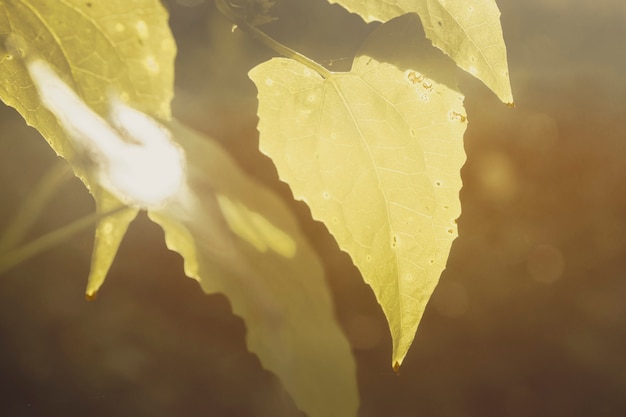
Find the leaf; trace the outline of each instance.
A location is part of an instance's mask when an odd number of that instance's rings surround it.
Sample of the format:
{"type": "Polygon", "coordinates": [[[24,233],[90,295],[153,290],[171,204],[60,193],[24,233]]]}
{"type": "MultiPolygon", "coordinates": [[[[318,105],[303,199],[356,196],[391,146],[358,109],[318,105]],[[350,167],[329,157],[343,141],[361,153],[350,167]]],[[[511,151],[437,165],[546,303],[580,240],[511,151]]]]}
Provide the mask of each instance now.
{"type": "MultiPolygon", "coordinates": [[[[105,213],[121,203],[99,185],[85,160],[85,156],[43,104],[26,68],[27,60],[44,59],[77,93],[92,110],[103,116],[109,111],[107,93],[112,91],[144,112],[167,121],[170,116],[170,102],[173,95],[173,65],[175,45],[167,23],[167,13],[158,0],[114,0],[94,2],[71,0],[49,2],[45,0],[22,0],[0,2],[0,97],[6,104],[16,108],[28,124],[38,129],[57,154],[66,159],[94,196],[98,212],[105,213]]],[[[104,278],[129,223],[135,217],[137,210],[131,209],[105,218],[97,228],[87,295],[92,297],[104,278]]]]}
{"type": "Polygon", "coordinates": [[[510,84],[505,45],[500,20],[500,12],[494,0],[453,1],[435,0],[327,0],[331,3],[337,3],[349,11],[358,14],[367,22],[376,21],[384,22],[406,13],[416,13],[420,16],[427,37],[432,40],[433,44],[454,59],[458,66],[482,81],[505,103],[513,106],[513,99],[510,84]]]}
{"type": "Polygon", "coordinates": [[[349,73],[329,73],[326,79],[299,62],[287,59],[273,59],[254,68],[249,75],[258,88],[260,149],[272,158],[282,180],[289,184],[296,199],[305,201],[310,207],[314,218],[323,221],[342,249],[349,253],[365,280],[372,288],[388,320],[393,340],[392,366],[400,365],[411,343],[427,302],[445,266],[452,241],[457,236],[456,219],[460,214],[459,191],[461,187],[460,169],[465,159],[462,138],[466,126],[461,94],[455,90],[454,65],[434,49],[425,44],[414,15],[406,15],[382,25],[366,40],[349,73]]]}
{"type": "MultiPolygon", "coordinates": [[[[99,289],[104,282],[117,253],[122,240],[126,233],[130,223],[136,218],[139,210],[135,208],[129,208],[114,215],[105,217],[102,221],[98,222],[95,232],[94,246],[92,252],[90,271],[85,292],[87,299],[94,299],[99,289]]],[[[96,194],[97,210],[100,213],[106,213],[114,210],[124,204],[100,187],[95,191],[101,195],[96,194]]]]}
{"type": "MultiPolygon", "coordinates": [[[[123,205],[108,189],[135,207],[106,218],[98,225],[87,295],[93,297],[104,279],[129,224],[137,214],[138,207],[151,206],[152,198],[135,200],[134,196],[115,192],[118,183],[100,171],[129,158],[117,151],[122,138],[132,139],[120,149],[144,152],[151,144],[171,149],[169,132],[143,113],[168,120],[172,86],[174,45],[166,23],[166,14],[157,1],[123,2],[15,2],[0,5],[0,35],[5,46],[0,63],[1,86],[0,95],[6,103],[17,108],[27,121],[41,132],[58,154],[66,158],[91,191],[101,212],[105,213],[123,205]],[[127,106],[123,101],[133,103],[140,111],[127,106]],[[115,154],[107,154],[113,146],[115,154]]],[[[248,327],[248,345],[266,367],[279,375],[299,406],[312,416],[355,416],[358,403],[354,362],[349,345],[334,319],[332,305],[319,261],[298,230],[294,219],[283,204],[270,192],[246,177],[217,145],[200,139],[192,132],[172,124],[188,154],[188,181],[168,203],[149,210],[149,216],[164,227],[168,245],[183,254],[187,274],[197,279],[206,292],[223,292],[229,297],[235,312],[243,317],[248,327]]],[[[122,168],[135,172],[128,162],[122,168]]]]}
{"type": "Polygon", "coordinates": [[[174,45],[166,24],[166,14],[157,1],[139,2],[16,2],[0,6],[0,32],[6,46],[0,66],[3,83],[0,93],[3,100],[18,109],[28,123],[40,130],[58,154],[66,158],[92,192],[100,211],[104,213],[124,205],[108,191],[135,207],[106,218],[98,226],[86,296],[93,297],[104,279],[129,224],[137,214],[138,208],[148,206],[149,216],[163,226],[168,245],[183,254],[187,274],[197,279],[206,292],[223,292],[229,297],[235,312],[243,317],[248,327],[248,345],[266,367],[279,375],[299,406],[313,416],[355,416],[358,403],[354,362],[349,345],[334,319],[332,305],[319,261],[298,230],[294,219],[283,204],[270,192],[246,177],[218,147],[176,124],[171,125],[188,153],[188,181],[166,205],[151,206],[152,198],[136,198],[115,187],[120,176],[102,172],[109,165],[126,161],[121,172],[137,172],[123,150],[144,152],[151,145],[170,147],[170,134],[145,114],[168,120],[172,86],[174,45]],[[139,107],[140,111],[127,106],[124,101],[139,107]],[[131,141],[119,147],[123,137],[131,141]]]}
{"type": "Polygon", "coordinates": [[[168,247],[183,255],[186,275],[198,281],[206,293],[224,293],[230,300],[234,313],[242,317],[247,325],[247,343],[250,350],[257,354],[263,366],[278,375],[298,406],[312,417],[343,417],[356,416],[358,403],[354,362],[348,342],[335,321],[332,304],[319,260],[298,228],[294,217],[277,196],[242,172],[229,156],[215,143],[176,123],[171,123],[172,132],[187,154],[189,188],[182,189],[177,197],[161,209],[149,211],[149,217],[163,227],[168,247]]]}

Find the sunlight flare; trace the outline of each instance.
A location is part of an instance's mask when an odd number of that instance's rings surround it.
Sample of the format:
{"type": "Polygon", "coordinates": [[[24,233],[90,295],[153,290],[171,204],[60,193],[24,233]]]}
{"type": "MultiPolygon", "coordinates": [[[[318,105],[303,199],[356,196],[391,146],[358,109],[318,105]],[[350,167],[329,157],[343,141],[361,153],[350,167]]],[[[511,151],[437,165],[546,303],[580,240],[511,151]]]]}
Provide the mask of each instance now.
{"type": "Polygon", "coordinates": [[[119,199],[130,206],[141,208],[156,208],[161,206],[176,194],[185,183],[186,165],[184,152],[174,141],[168,129],[147,115],[127,105],[114,93],[109,94],[109,111],[110,123],[92,110],[58,75],[48,64],[40,59],[26,61],[28,70],[45,107],[53,113],[68,136],[92,161],[98,182],[119,199]]]}

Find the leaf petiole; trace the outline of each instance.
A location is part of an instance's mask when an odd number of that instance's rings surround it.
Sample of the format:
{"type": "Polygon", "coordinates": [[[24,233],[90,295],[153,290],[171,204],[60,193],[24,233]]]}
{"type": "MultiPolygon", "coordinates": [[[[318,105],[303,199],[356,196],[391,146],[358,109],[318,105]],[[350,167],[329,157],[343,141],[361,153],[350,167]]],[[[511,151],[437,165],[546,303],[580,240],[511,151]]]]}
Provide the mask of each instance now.
{"type": "Polygon", "coordinates": [[[62,184],[69,179],[72,178],[71,171],[67,163],[59,161],[44,175],[34,189],[30,193],[13,220],[0,238],[0,253],[8,251],[20,242],[33,224],[37,219],[48,202],[54,195],[62,184]]]}
{"type": "Polygon", "coordinates": [[[112,210],[102,213],[95,212],[76,220],[69,224],[55,230],[15,249],[0,254],[0,274],[27,260],[40,253],[50,249],[58,244],[67,240],[78,233],[95,224],[106,217],[116,214],[124,210],[129,209],[125,206],[121,206],[112,210]]]}
{"type": "Polygon", "coordinates": [[[318,63],[271,38],[271,37],[248,22],[245,18],[238,15],[231,4],[226,0],[215,0],[218,10],[234,24],[243,31],[255,39],[276,52],[281,55],[299,62],[315,71],[326,80],[330,77],[333,73],[318,63]]]}

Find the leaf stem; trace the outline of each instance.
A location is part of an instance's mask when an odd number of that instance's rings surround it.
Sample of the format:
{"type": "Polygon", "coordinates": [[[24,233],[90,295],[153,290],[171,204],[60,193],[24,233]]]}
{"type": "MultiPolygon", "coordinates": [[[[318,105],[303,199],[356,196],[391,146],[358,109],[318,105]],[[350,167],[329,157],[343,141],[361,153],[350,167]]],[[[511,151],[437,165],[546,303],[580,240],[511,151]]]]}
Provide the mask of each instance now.
{"type": "Polygon", "coordinates": [[[17,265],[42,252],[50,249],[60,243],[68,239],[106,217],[111,216],[128,208],[125,206],[121,206],[107,212],[101,213],[96,212],[78,219],[71,223],[57,229],[22,246],[4,253],[0,257],[0,275],[17,265]]]}
{"type": "Polygon", "coordinates": [[[59,161],[44,175],[35,187],[29,194],[16,215],[0,238],[0,253],[6,252],[20,242],[37,219],[48,202],[55,194],[61,185],[71,177],[71,171],[68,164],[63,161],[59,161]]]}
{"type": "Polygon", "coordinates": [[[215,0],[218,10],[240,29],[255,39],[276,52],[281,55],[299,62],[315,71],[326,80],[332,75],[331,71],[309,58],[278,42],[262,31],[253,26],[244,18],[238,15],[227,0],[215,0]]]}

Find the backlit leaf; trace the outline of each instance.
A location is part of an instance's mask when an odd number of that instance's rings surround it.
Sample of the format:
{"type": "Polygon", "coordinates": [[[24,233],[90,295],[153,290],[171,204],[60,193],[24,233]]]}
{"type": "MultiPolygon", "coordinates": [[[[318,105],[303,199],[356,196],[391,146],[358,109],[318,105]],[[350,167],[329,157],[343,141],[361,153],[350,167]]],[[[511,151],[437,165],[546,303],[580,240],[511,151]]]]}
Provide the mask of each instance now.
{"type": "Polygon", "coordinates": [[[258,356],[264,367],[277,374],[300,408],[312,417],[355,417],[358,405],[355,366],[348,342],[335,321],[332,304],[319,260],[298,228],[294,217],[277,196],[242,172],[228,155],[214,142],[174,122],[171,131],[187,154],[189,187],[181,190],[176,198],[161,209],[149,211],[149,217],[163,227],[168,247],[184,256],[185,273],[198,281],[206,293],[224,293],[228,298],[235,313],[244,319],[247,329],[247,343],[250,350],[258,356]]]}
{"type": "MultiPolygon", "coordinates": [[[[44,106],[26,68],[26,62],[39,59],[46,62],[78,95],[94,112],[106,117],[109,107],[108,93],[115,93],[147,114],[166,120],[170,118],[170,102],[173,95],[173,63],[175,47],[167,22],[167,13],[158,0],[56,1],[38,0],[0,1],[0,97],[6,104],[16,108],[28,124],[38,129],[57,154],[66,159],[94,196],[98,212],[104,213],[121,204],[98,184],[83,153],[79,150],[48,109],[44,106]]],[[[97,227],[92,265],[87,294],[92,297],[104,278],[129,223],[135,216],[137,209],[129,209],[104,219],[97,227]]]]}
{"type": "Polygon", "coordinates": [[[324,222],[342,249],[349,253],[367,283],[372,287],[389,323],[393,341],[392,366],[399,366],[406,354],[428,301],[446,264],[451,244],[457,233],[455,220],[460,214],[459,191],[461,187],[460,170],[465,158],[462,139],[466,124],[461,94],[455,90],[454,64],[425,42],[415,15],[406,15],[382,25],[366,40],[349,73],[330,73],[326,79],[303,64],[287,59],[274,59],[255,68],[249,73],[259,92],[259,125],[261,150],[272,158],[282,179],[290,185],[295,198],[307,202],[315,218],[324,222]]]}
{"type": "Polygon", "coordinates": [[[505,46],[500,21],[500,12],[494,0],[466,0],[460,1],[426,0],[329,0],[330,3],[337,3],[350,11],[359,15],[367,22],[376,21],[384,22],[406,13],[416,13],[420,16],[427,37],[432,40],[434,46],[439,48],[454,59],[457,65],[485,83],[503,102],[512,105],[513,101],[510,84],[505,46]]]}
{"type": "MultiPolygon", "coordinates": [[[[140,197],[127,193],[124,173],[138,174],[139,179],[144,179],[143,171],[132,165],[132,155],[146,151],[151,146],[179,149],[171,140],[170,132],[148,116],[167,121],[172,90],[174,46],[167,25],[165,12],[157,0],[92,2],[17,1],[0,4],[0,34],[3,46],[0,62],[0,96],[43,134],[55,151],[69,162],[94,195],[99,211],[105,213],[129,203],[133,207],[106,218],[98,225],[87,294],[93,297],[104,279],[129,224],[140,208],[147,208],[151,218],[163,226],[168,246],[184,256],[186,273],[199,281],[206,293],[223,292],[230,299],[234,312],[244,318],[248,329],[247,344],[264,366],[279,376],[299,407],[312,416],[355,416],[358,405],[355,366],[348,343],[334,319],[333,310],[320,263],[298,229],[294,218],[278,198],[243,174],[218,146],[175,124],[171,126],[188,156],[182,166],[184,181],[169,201],[152,205],[154,195],[139,189],[140,197]]],[[[157,198],[169,179],[166,174],[155,191],[157,198]]],[[[152,154],[157,162],[177,162],[171,159],[152,154]]],[[[160,175],[157,165],[147,177],[160,175]]],[[[177,186],[180,171],[170,185],[177,186]]]]}

